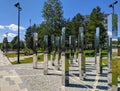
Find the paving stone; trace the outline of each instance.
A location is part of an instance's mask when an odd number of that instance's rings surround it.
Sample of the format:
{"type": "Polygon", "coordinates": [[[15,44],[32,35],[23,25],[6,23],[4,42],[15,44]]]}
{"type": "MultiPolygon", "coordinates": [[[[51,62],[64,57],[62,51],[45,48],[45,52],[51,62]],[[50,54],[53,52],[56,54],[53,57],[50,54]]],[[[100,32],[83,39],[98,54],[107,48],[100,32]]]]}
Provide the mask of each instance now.
{"type": "MultiPolygon", "coordinates": [[[[107,72],[106,68],[103,72],[103,75],[97,75],[96,72],[96,68],[95,61],[94,63],[95,58],[86,58],[86,69],[87,67],[86,74],[86,80],[82,81],[81,79],[80,81],[79,74],[78,63],[76,62],[75,61],[71,67],[70,65],[70,82],[69,86],[65,87],[62,86],[62,81],[61,83],[62,77],[62,72],[60,71],[55,70],[55,67],[50,65],[48,66],[49,68],[48,73],[50,74],[46,75],[43,75],[43,62],[39,63],[38,61],[38,69],[33,69],[33,64],[31,63],[26,64],[12,65],[7,65],[5,64],[4,66],[0,67],[0,75],[1,75],[0,79],[3,78],[3,84],[7,84],[7,87],[10,88],[15,91],[90,91],[94,89],[95,90],[101,91],[106,90],[107,83],[106,78],[107,80],[107,72]],[[13,88],[15,89],[12,89],[13,88]]],[[[1,91],[5,91],[6,88],[2,85],[1,91]]],[[[62,70],[61,66],[60,69],[62,70]]],[[[0,86],[1,88],[1,85],[0,86]]]]}
{"type": "Polygon", "coordinates": [[[7,81],[9,82],[10,81],[10,77],[7,77],[6,80],[7,81]]]}
{"type": "Polygon", "coordinates": [[[10,85],[14,85],[15,84],[14,80],[10,80],[9,83],[10,85]]]}

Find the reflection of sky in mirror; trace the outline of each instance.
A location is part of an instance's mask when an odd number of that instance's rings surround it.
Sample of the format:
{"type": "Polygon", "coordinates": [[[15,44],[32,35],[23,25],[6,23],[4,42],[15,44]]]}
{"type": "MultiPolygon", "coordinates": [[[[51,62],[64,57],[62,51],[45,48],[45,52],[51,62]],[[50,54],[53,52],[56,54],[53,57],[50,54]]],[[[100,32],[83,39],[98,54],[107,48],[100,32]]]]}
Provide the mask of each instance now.
{"type": "Polygon", "coordinates": [[[100,28],[98,26],[96,29],[96,37],[99,37],[100,28]]]}
{"type": "Polygon", "coordinates": [[[109,15],[108,18],[108,36],[112,37],[112,15],[109,15]]]}
{"type": "Polygon", "coordinates": [[[111,38],[111,36],[114,38],[118,37],[119,35],[120,37],[120,27],[119,16],[115,16],[116,19],[117,17],[117,26],[115,22],[113,25],[112,17],[114,16],[112,14],[108,16],[108,34],[111,38]],[[114,27],[112,26],[114,25],[114,27]]]}
{"type": "Polygon", "coordinates": [[[120,37],[120,15],[118,15],[118,37],[120,37]]]}
{"type": "Polygon", "coordinates": [[[71,46],[71,40],[72,42],[71,37],[71,36],[69,36],[69,43],[71,46]]]}
{"type": "Polygon", "coordinates": [[[65,35],[65,27],[63,27],[62,30],[62,35],[65,35]]]}

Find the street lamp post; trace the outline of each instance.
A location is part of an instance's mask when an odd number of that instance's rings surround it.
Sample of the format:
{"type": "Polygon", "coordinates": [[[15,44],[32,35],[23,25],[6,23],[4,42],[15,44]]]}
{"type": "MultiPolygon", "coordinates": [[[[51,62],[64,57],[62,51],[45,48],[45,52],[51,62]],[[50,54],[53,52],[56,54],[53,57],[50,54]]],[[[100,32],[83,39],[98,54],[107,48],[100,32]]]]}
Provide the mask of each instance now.
{"type": "Polygon", "coordinates": [[[20,53],[20,39],[19,37],[20,33],[19,35],[20,27],[20,11],[23,9],[20,7],[20,3],[18,1],[14,6],[18,8],[18,63],[20,63],[19,59],[20,53]]]}
{"type": "Polygon", "coordinates": [[[7,39],[8,33],[5,33],[6,37],[6,41],[5,45],[6,49],[6,55],[7,53],[7,41],[8,43],[7,39]]]}
{"type": "Polygon", "coordinates": [[[112,13],[114,14],[114,5],[118,3],[118,1],[114,1],[113,3],[109,5],[110,9],[111,7],[113,11],[112,13]]]}

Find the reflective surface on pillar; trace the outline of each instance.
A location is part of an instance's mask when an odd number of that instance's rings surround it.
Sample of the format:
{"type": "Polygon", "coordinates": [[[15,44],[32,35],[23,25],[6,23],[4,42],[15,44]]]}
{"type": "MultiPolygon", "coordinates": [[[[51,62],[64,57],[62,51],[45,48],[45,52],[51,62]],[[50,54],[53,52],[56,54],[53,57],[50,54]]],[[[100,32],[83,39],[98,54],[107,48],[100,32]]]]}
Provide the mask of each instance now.
{"type": "Polygon", "coordinates": [[[85,74],[85,64],[84,51],[84,35],[83,31],[84,33],[84,28],[82,27],[80,27],[79,30],[78,42],[79,50],[79,56],[78,54],[79,58],[78,56],[79,64],[79,75],[80,79],[84,80],[85,74]],[[80,58],[80,56],[81,56],[81,57],[80,58]]]}
{"type": "Polygon", "coordinates": [[[110,14],[108,17],[108,32],[112,34],[112,38],[114,38],[118,37],[118,15],[116,14],[110,14]]]}
{"type": "Polygon", "coordinates": [[[48,35],[44,35],[44,75],[47,75],[48,73],[48,35]]]}
{"type": "Polygon", "coordinates": [[[95,61],[96,65],[97,73],[100,73],[100,28],[98,27],[96,28],[95,39],[95,61]]]}
{"type": "Polygon", "coordinates": [[[36,50],[38,38],[38,34],[37,33],[33,33],[33,52],[34,50],[33,59],[33,68],[37,68],[37,51],[36,50]]]}
{"type": "Polygon", "coordinates": [[[112,38],[110,37],[108,37],[108,87],[111,88],[112,86],[112,38]]]}

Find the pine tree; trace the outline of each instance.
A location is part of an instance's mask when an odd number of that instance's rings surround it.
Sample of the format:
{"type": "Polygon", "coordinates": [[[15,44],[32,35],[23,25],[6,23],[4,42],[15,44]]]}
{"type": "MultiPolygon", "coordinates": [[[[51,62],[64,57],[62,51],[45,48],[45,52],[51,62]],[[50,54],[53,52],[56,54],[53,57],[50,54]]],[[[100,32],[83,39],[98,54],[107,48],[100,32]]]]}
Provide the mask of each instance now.
{"type": "Polygon", "coordinates": [[[89,21],[88,22],[86,34],[86,40],[88,44],[92,44],[92,48],[94,48],[94,38],[95,32],[97,27],[100,27],[100,44],[104,43],[105,41],[106,34],[106,30],[102,22],[103,22],[104,16],[104,15],[101,11],[100,7],[97,7],[93,9],[91,14],[90,17],[89,21]]]}
{"type": "Polygon", "coordinates": [[[62,8],[60,0],[47,0],[44,4],[44,6],[42,11],[42,15],[45,21],[45,24],[47,28],[47,31],[49,31],[49,35],[52,34],[56,35],[60,35],[61,33],[62,26],[64,25],[64,21],[62,8]]]}

